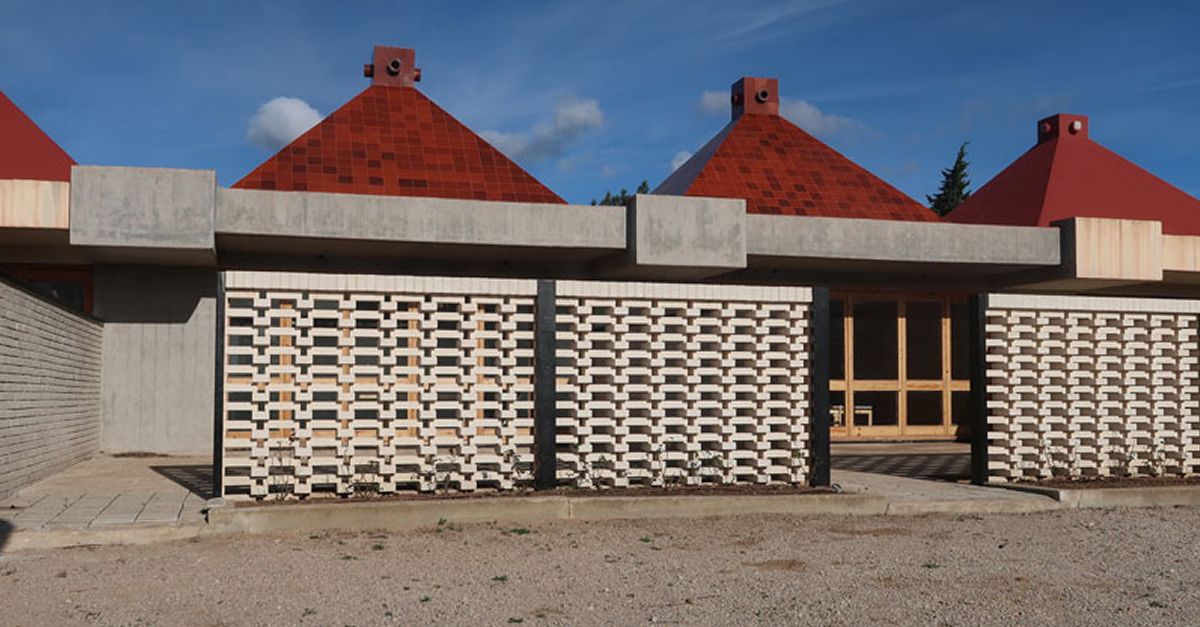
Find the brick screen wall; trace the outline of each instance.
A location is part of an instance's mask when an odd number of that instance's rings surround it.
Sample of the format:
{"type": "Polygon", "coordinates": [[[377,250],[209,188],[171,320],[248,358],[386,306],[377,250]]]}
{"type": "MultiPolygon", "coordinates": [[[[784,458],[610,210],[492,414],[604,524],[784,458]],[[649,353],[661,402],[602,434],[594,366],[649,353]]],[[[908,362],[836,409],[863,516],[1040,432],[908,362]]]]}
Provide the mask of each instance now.
{"type": "MultiPolygon", "coordinates": [[[[537,286],[535,281],[450,278],[227,272],[225,276],[222,473],[225,494],[258,496],[296,494],[528,488],[533,479],[534,310],[537,286]]],[[[808,289],[797,289],[560,282],[557,304],[557,460],[559,485],[594,487],[714,482],[806,482],[808,477],[808,289]]]]}
{"type": "Polygon", "coordinates": [[[992,482],[1030,481],[1054,477],[1179,476],[1200,474],[1200,348],[1197,344],[1200,325],[1200,301],[1089,297],[990,295],[986,319],[988,419],[988,474],[992,482]]]}
{"type": "Polygon", "coordinates": [[[100,404],[102,323],[59,307],[0,279],[0,499],[25,486],[86,459],[98,451],[101,427],[100,404]]]}

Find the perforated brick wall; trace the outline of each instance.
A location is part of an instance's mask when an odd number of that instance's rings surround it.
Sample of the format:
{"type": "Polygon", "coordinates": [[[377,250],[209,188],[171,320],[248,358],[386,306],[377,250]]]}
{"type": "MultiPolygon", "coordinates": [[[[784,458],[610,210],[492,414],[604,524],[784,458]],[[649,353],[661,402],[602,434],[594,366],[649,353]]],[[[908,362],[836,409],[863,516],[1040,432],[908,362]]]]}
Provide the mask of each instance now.
{"type": "Polygon", "coordinates": [[[101,323],[58,306],[4,281],[0,281],[0,499],[27,485],[83,461],[98,452],[101,430],[101,355],[104,329],[101,323]]]}
{"type": "MultiPolygon", "coordinates": [[[[226,272],[222,475],[225,494],[257,497],[335,493],[499,489],[528,487],[532,482],[535,281],[226,272]]],[[[799,289],[560,282],[557,305],[558,477],[560,484],[584,487],[745,482],[805,482],[808,478],[808,323],[810,290],[799,289]]]]}
{"type": "Polygon", "coordinates": [[[349,494],[365,491],[511,489],[528,475],[532,462],[532,402],[534,281],[521,281],[228,272],[226,278],[225,410],[223,475],[225,493],[264,496],[270,493],[304,495],[321,491],[349,494]]]}
{"type": "Polygon", "coordinates": [[[719,483],[804,483],[809,479],[809,319],[811,295],[810,289],[725,286],[559,282],[557,303],[558,447],[558,481],[582,487],[719,483]]]}
{"type": "Polygon", "coordinates": [[[989,443],[988,468],[991,482],[1029,481],[1054,477],[1180,476],[1200,473],[1200,395],[1198,331],[1200,324],[1200,302],[1175,300],[1009,295],[991,295],[986,320],[989,443]]]}

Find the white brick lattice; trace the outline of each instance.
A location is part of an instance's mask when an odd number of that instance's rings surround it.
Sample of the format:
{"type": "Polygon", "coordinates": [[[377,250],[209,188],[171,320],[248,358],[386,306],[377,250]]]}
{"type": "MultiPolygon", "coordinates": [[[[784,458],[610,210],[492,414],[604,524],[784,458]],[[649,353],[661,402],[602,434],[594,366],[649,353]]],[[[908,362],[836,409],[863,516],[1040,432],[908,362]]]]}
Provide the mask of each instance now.
{"type": "MultiPolygon", "coordinates": [[[[226,494],[258,497],[336,493],[497,489],[519,488],[532,480],[534,328],[535,281],[227,272],[225,303],[223,477],[226,494]]],[[[582,487],[749,482],[805,483],[808,479],[809,289],[559,282],[558,293],[558,450],[560,483],[582,487]]]]}
{"type": "Polygon", "coordinates": [[[1149,299],[1089,299],[1074,297],[1059,302],[1071,308],[1055,309],[1053,297],[1002,296],[988,309],[986,330],[989,426],[989,473],[992,481],[1005,482],[1043,479],[1052,477],[1185,476],[1200,473],[1200,390],[1198,378],[1198,314],[1188,301],[1157,301],[1149,299]]]}
{"type": "Polygon", "coordinates": [[[582,487],[719,483],[803,483],[809,479],[809,317],[811,293],[806,289],[560,282],[557,309],[558,438],[559,482],[582,487]]]}
{"type": "Polygon", "coordinates": [[[270,493],[304,495],[320,490],[348,494],[359,491],[511,489],[527,475],[532,464],[533,282],[397,277],[347,277],[258,273],[227,273],[226,302],[224,477],[226,493],[262,497],[270,493]]]}

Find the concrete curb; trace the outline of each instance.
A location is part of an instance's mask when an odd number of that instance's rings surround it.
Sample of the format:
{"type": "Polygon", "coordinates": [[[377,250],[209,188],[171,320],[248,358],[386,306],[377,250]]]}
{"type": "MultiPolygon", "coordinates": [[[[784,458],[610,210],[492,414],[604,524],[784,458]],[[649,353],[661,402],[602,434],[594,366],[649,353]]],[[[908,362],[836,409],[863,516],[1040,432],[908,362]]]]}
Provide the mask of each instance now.
{"type": "Polygon", "coordinates": [[[559,496],[486,498],[451,500],[432,499],[428,500],[314,504],[212,509],[209,513],[209,525],[213,532],[233,532],[256,533],[294,531],[389,529],[402,530],[434,527],[443,519],[456,523],[496,522],[506,524],[531,523],[562,520],[595,521],[623,519],[692,518],[762,513],[800,515],[883,515],[888,507],[885,497],[856,495],[810,494],[757,496],[739,495],[722,496],[570,497],[559,496]]]}
{"type": "Polygon", "coordinates": [[[46,530],[18,530],[12,533],[0,549],[0,555],[20,551],[106,545],[139,545],[195,538],[206,532],[206,527],[202,524],[176,525],[143,525],[108,526],[102,529],[46,530]]]}
{"type": "Polygon", "coordinates": [[[1169,486],[1133,488],[1062,489],[1028,485],[999,485],[1007,489],[1044,495],[1054,499],[1064,508],[1099,508],[1104,509],[1126,507],[1149,507],[1200,506],[1200,485],[1169,486]]]}

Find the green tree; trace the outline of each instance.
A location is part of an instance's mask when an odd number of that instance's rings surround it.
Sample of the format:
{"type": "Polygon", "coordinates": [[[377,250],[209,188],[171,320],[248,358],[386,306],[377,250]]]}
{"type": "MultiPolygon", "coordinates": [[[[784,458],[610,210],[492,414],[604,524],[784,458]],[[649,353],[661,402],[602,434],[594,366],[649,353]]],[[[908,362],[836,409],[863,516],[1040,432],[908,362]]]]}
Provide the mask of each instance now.
{"type": "MultiPolygon", "coordinates": [[[[610,191],[606,191],[604,197],[598,201],[594,198],[591,202],[591,205],[615,206],[626,206],[633,197],[625,188],[622,188],[618,194],[614,194],[610,191]]],[[[638,194],[646,194],[650,192],[650,188],[647,180],[643,180],[633,193],[638,194]]]]}
{"type": "Polygon", "coordinates": [[[942,170],[942,181],[937,194],[926,197],[931,209],[940,216],[945,216],[969,197],[971,193],[969,188],[970,182],[967,172],[969,164],[966,159],[966,147],[967,143],[963,143],[958,150],[956,158],[952,166],[942,170]]]}

